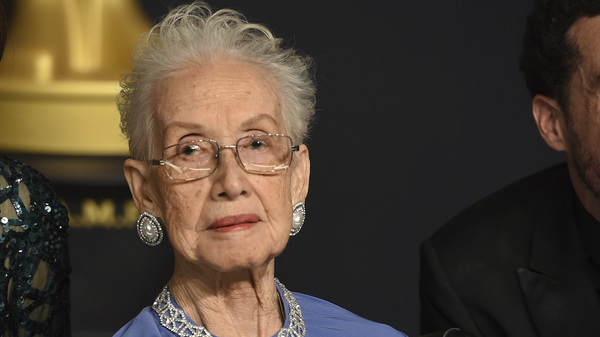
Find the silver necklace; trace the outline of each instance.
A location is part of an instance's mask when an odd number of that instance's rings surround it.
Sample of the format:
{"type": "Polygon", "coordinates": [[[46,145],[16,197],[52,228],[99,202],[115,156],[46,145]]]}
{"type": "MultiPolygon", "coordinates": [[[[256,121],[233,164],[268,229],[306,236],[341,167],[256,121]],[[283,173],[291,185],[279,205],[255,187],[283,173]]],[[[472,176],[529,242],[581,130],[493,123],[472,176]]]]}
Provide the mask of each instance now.
{"type": "MultiPolygon", "coordinates": [[[[162,326],[181,337],[214,337],[206,328],[188,321],[183,310],[175,307],[172,303],[169,289],[167,284],[163,289],[154,302],[152,308],[158,315],[162,326]]],[[[288,328],[284,327],[277,333],[276,337],[305,337],[306,329],[302,314],[300,307],[292,293],[275,277],[276,284],[282,289],[283,297],[288,303],[290,308],[290,312],[288,316],[290,324],[288,328]]]]}

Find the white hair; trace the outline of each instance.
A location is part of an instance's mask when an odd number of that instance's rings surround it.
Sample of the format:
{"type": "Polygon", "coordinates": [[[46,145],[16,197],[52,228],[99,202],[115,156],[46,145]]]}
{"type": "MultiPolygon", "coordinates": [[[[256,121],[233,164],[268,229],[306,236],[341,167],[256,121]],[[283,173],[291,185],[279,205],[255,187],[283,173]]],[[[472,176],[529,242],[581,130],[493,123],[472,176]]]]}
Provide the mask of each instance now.
{"type": "Polygon", "coordinates": [[[155,102],[152,98],[157,84],[163,79],[194,62],[211,62],[223,57],[234,57],[257,66],[267,71],[278,83],[280,91],[280,102],[286,131],[295,144],[303,142],[307,135],[309,123],[315,113],[315,87],[312,74],[313,64],[309,57],[299,55],[295,50],[281,46],[282,40],[274,37],[267,27],[259,24],[249,23],[241,13],[228,9],[218,10],[214,14],[206,3],[197,1],[191,4],[178,7],[170,12],[141,39],[133,53],[133,70],[122,77],[118,105],[121,116],[121,130],[128,139],[130,153],[134,159],[148,161],[153,154],[155,102]]]}

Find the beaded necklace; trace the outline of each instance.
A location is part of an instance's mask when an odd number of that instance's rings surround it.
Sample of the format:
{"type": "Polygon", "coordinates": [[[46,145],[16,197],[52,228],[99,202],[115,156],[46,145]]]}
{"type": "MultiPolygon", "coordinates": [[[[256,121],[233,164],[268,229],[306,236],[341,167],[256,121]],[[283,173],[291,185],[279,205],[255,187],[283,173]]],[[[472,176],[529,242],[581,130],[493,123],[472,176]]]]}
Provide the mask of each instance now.
{"type": "MultiPolygon", "coordinates": [[[[193,323],[188,320],[183,310],[175,307],[172,303],[172,297],[167,284],[163,289],[154,302],[152,308],[158,315],[162,326],[181,337],[215,337],[204,327],[193,323]]],[[[292,293],[275,277],[275,283],[279,286],[283,293],[283,297],[290,307],[290,312],[288,316],[290,323],[288,328],[284,327],[277,333],[276,337],[303,337],[306,332],[305,325],[300,307],[292,293]]]]}

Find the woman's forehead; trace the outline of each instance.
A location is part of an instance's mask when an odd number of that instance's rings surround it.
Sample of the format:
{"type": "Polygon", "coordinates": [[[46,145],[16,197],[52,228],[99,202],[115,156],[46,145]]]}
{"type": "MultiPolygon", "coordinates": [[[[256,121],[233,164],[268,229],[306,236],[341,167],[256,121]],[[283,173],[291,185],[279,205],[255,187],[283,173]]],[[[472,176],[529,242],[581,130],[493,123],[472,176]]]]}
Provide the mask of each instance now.
{"type": "MultiPolygon", "coordinates": [[[[223,124],[217,123],[217,128],[221,133],[228,129],[232,129],[240,131],[259,129],[264,129],[271,133],[280,132],[281,119],[272,114],[264,113],[258,114],[240,114],[241,118],[232,118],[228,120],[223,124]]],[[[166,122],[164,129],[165,133],[178,133],[193,132],[199,134],[214,134],[213,123],[203,120],[198,121],[189,119],[187,120],[175,120],[171,119],[167,124],[166,122]]]]}
{"type": "Polygon", "coordinates": [[[228,95],[233,95],[233,98],[238,97],[242,94],[250,95],[252,94],[273,95],[276,97],[279,92],[279,87],[277,82],[272,75],[262,68],[254,64],[229,57],[220,60],[205,62],[194,62],[179,70],[172,73],[158,84],[160,88],[157,92],[162,93],[166,91],[171,91],[171,95],[175,94],[183,89],[187,92],[195,90],[199,94],[203,95],[204,99],[215,98],[219,100],[223,100],[228,99],[228,95]],[[237,91],[241,88],[245,88],[243,92],[237,91]]]}
{"type": "Polygon", "coordinates": [[[226,107],[230,105],[259,106],[266,106],[262,109],[278,104],[279,88],[273,77],[266,71],[250,63],[233,59],[225,59],[225,60],[199,64],[193,64],[174,73],[159,83],[156,91],[159,109],[180,109],[191,108],[188,106],[226,107]]]}
{"type": "Polygon", "coordinates": [[[237,128],[241,129],[262,126],[271,128],[273,132],[282,132],[283,123],[280,104],[278,98],[278,88],[272,76],[262,69],[249,63],[235,60],[230,60],[211,64],[201,64],[188,67],[175,73],[160,84],[157,91],[157,122],[163,131],[194,129],[201,133],[220,128],[237,128]]]}

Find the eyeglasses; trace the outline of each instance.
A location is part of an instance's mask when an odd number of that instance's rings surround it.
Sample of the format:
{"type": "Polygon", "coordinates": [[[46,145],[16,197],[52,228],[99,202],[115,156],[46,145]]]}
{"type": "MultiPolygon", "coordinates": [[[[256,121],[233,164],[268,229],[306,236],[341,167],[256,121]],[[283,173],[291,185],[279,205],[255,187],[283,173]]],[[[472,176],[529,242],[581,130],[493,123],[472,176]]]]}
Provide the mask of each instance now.
{"type": "Polygon", "coordinates": [[[252,135],[240,138],[235,145],[225,145],[219,146],[215,140],[203,139],[180,143],[166,147],[163,151],[163,158],[150,160],[152,165],[159,165],[164,167],[169,178],[175,181],[188,181],[203,178],[212,174],[218,166],[221,149],[230,149],[234,150],[239,164],[246,172],[266,174],[288,169],[291,163],[293,151],[299,151],[299,145],[292,146],[292,141],[289,136],[281,134],[263,134],[259,135],[252,135]]]}

